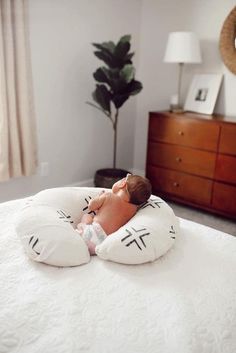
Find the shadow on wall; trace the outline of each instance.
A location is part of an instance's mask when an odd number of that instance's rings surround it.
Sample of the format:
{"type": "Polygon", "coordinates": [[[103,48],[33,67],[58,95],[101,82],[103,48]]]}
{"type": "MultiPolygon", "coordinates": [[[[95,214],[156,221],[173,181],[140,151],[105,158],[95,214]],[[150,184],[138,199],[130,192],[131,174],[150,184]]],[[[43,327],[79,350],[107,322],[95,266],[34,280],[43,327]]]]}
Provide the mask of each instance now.
{"type": "MultiPolygon", "coordinates": [[[[200,40],[200,43],[202,55],[202,61],[201,65],[197,64],[198,65],[186,65],[184,69],[185,70],[184,75],[184,83],[183,96],[185,100],[187,93],[194,75],[203,73],[208,74],[214,74],[223,72],[223,61],[222,61],[219,49],[219,42],[216,40],[200,40]]],[[[225,84],[223,80],[219,93],[215,109],[215,112],[219,113],[224,114],[225,110],[225,84]]]]}
{"type": "MultiPolygon", "coordinates": [[[[222,73],[223,71],[223,61],[222,61],[220,52],[219,47],[219,41],[215,40],[202,40],[201,43],[202,50],[203,56],[203,65],[202,69],[203,69],[205,73],[222,73]]],[[[226,91],[225,93],[225,87],[224,76],[223,79],[218,96],[216,104],[214,111],[216,113],[224,114],[226,110],[225,103],[226,99],[225,98],[226,91]]]]}
{"type": "Polygon", "coordinates": [[[204,69],[208,69],[209,74],[210,73],[217,73],[221,72],[223,63],[221,57],[219,49],[219,41],[215,40],[201,40],[201,47],[203,59],[203,61],[202,65],[204,69]]]}
{"type": "Polygon", "coordinates": [[[222,82],[222,83],[220,88],[214,111],[216,113],[224,115],[226,111],[226,94],[225,83],[224,76],[222,82]]]}

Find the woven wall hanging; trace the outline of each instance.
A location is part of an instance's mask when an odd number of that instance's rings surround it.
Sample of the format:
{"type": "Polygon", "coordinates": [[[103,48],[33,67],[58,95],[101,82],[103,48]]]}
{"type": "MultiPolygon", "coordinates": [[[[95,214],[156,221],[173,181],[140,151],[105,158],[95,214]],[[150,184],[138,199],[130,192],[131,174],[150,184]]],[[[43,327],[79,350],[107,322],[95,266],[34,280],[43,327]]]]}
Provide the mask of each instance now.
{"type": "Polygon", "coordinates": [[[224,22],[221,32],[219,46],[222,59],[224,63],[227,67],[232,73],[236,74],[236,5],[231,12],[229,14],[224,22]]]}

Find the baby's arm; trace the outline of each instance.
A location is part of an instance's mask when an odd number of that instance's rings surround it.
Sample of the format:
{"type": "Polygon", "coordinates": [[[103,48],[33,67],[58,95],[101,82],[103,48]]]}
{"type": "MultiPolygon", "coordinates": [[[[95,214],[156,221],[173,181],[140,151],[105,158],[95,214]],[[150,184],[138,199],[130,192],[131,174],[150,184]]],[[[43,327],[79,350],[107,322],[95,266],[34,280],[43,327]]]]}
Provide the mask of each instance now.
{"type": "Polygon", "coordinates": [[[90,211],[95,211],[99,209],[103,204],[106,198],[105,193],[102,194],[96,197],[91,200],[90,201],[88,207],[90,211]]]}

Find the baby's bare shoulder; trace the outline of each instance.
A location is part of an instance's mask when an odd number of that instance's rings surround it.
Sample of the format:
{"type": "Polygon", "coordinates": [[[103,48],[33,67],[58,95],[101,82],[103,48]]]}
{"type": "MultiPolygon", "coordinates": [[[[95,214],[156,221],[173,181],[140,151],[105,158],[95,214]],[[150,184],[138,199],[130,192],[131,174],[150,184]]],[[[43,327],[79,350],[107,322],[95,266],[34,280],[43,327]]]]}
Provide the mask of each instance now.
{"type": "Polygon", "coordinates": [[[103,193],[103,197],[104,197],[106,202],[107,202],[113,199],[113,194],[111,192],[107,191],[103,193]]]}
{"type": "Polygon", "coordinates": [[[116,205],[118,206],[119,205],[121,200],[120,201],[120,197],[119,197],[115,194],[111,192],[106,192],[108,193],[104,193],[106,194],[104,195],[106,199],[105,200],[106,204],[108,204],[113,207],[116,205]]]}

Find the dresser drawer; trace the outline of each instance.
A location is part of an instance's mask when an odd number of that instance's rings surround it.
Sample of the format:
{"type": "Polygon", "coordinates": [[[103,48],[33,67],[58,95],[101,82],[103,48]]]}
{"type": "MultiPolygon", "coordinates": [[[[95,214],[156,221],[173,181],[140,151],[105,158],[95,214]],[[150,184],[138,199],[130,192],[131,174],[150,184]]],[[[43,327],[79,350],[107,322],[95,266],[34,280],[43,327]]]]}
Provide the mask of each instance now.
{"type": "Polygon", "coordinates": [[[226,124],[228,125],[223,125],[221,129],[220,139],[219,148],[219,152],[222,153],[231,154],[236,156],[236,128],[235,124],[226,124]]]}
{"type": "Polygon", "coordinates": [[[215,164],[216,156],[214,153],[200,150],[195,150],[191,148],[180,146],[168,144],[154,142],[150,142],[148,148],[148,155],[147,162],[150,164],[162,167],[173,169],[178,171],[182,171],[201,176],[209,177],[213,177],[215,169],[215,164]]]}
{"type": "Polygon", "coordinates": [[[153,189],[161,192],[174,195],[179,197],[179,198],[188,200],[200,204],[209,205],[211,201],[212,181],[207,179],[189,175],[184,173],[167,170],[163,168],[154,167],[149,165],[147,168],[147,176],[152,184],[153,189]]]}
{"type": "Polygon", "coordinates": [[[228,185],[221,183],[215,182],[214,184],[213,199],[213,207],[219,210],[230,213],[232,215],[236,216],[236,187],[234,186],[228,185]]]}
{"type": "Polygon", "coordinates": [[[154,113],[150,113],[149,130],[149,139],[153,141],[164,142],[197,148],[205,150],[213,151],[217,151],[217,145],[219,133],[219,127],[216,123],[204,121],[201,121],[197,119],[189,119],[182,116],[178,117],[168,117],[160,113],[156,114],[154,113]]]}
{"type": "Polygon", "coordinates": [[[215,179],[231,183],[236,184],[236,157],[219,154],[217,157],[215,179]]]}

